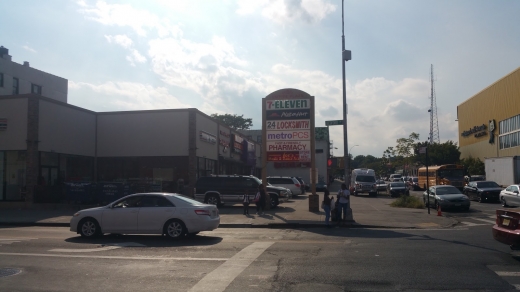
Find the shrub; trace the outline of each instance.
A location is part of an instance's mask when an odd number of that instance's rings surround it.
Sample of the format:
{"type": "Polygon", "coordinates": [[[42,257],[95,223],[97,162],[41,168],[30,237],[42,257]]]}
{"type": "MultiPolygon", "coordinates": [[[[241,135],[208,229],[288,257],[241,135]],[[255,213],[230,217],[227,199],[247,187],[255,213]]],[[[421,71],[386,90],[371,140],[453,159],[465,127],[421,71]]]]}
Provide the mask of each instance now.
{"type": "Polygon", "coordinates": [[[390,204],[392,207],[411,208],[423,209],[425,206],[423,202],[418,198],[414,196],[400,196],[399,198],[394,201],[390,204]]]}

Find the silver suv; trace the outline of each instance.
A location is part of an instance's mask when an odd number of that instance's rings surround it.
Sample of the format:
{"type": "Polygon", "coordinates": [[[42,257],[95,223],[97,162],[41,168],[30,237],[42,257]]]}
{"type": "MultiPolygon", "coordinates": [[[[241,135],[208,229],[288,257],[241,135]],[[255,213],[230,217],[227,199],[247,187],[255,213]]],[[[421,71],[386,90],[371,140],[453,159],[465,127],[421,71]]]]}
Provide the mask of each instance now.
{"type": "Polygon", "coordinates": [[[279,187],[282,187],[290,190],[292,194],[292,196],[297,196],[302,194],[301,184],[300,183],[297,179],[293,177],[271,176],[272,177],[267,177],[267,182],[271,185],[279,187]]]}

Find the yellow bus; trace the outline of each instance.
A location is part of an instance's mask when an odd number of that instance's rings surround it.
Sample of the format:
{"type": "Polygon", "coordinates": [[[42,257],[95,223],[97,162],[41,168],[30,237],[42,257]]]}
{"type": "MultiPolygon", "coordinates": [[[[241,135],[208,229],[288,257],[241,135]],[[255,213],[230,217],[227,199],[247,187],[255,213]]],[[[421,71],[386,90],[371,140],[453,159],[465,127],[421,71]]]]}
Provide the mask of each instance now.
{"type": "MultiPolygon", "coordinates": [[[[447,165],[431,166],[428,167],[428,173],[429,186],[440,185],[451,185],[461,189],[464,187],[464,169],[462,165],[452,164],[445,164],[447,165]]],[[[427,183],[426,167],[421,167],[418,171],[418,185],[421,186],[425,191],[427,183]]]]}

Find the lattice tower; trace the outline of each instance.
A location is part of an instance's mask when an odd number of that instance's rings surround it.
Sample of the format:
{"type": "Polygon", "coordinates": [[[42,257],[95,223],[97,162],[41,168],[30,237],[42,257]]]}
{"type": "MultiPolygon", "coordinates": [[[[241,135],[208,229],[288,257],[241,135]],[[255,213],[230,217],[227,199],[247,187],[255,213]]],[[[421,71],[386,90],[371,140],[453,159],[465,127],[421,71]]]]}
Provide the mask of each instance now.
{"type": "Polygon", "coordinates": [[[437,113],[436,96],[435,91],[434,84],[433,63],[431,66],[431,94],[430,99],[431,103],[429,113],[430,111],[430,131],[429,142],[432,143],[440,143],[439,130],[437,113]]]}

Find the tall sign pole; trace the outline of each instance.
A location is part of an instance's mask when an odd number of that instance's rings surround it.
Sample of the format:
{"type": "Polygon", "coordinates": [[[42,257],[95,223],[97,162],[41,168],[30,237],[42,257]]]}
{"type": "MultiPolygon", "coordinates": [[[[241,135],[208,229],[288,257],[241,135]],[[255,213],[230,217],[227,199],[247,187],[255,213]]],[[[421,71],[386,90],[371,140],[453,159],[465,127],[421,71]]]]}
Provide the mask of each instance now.
{"type": "Polygon", "coordinates": [[[347,118],[347,111],[346,88],[345,65],[345,61],[351,60],[351,51],[345,49],[344,23],[344,0],[342,0],[342,68],[343,90],[343,121],[344,141],[344,153],[345,171],[344,169],[345,175],[345,182],[349,187],[350,181],[350,161],[349,157],[350,153],[348,153],[348,141],[347,118]]]}

